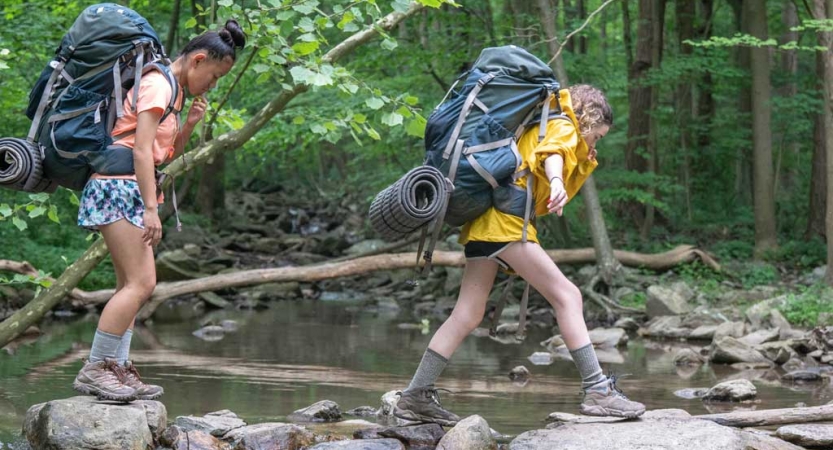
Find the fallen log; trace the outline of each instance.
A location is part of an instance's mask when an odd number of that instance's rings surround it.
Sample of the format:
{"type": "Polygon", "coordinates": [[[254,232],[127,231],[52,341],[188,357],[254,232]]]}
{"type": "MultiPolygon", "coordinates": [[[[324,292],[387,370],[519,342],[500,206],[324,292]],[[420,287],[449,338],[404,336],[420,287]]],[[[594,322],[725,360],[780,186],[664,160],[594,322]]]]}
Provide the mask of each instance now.
{"type": "Polygon", "coordinates": [[[833,420],[833,404],[814,407],[803,407],[750,411],[740,411],[728,413],[715,414],[692,416],[698,419],[713,421],[721,425],[740,428],[749,427],[794,424],[828,421],[833,420]]]}

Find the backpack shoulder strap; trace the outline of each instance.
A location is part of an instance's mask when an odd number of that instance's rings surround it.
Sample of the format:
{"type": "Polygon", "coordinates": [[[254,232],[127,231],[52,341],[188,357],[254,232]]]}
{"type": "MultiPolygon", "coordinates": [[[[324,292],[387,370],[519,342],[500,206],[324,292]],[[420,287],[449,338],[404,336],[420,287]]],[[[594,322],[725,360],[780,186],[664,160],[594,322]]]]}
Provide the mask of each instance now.
{"type": "MultiPolygon", "coordinates": [[[[177,121],[177,129],[180,129],[181,117],[181,111],[176,109],[176,105],[179,98],[179,85],[175,77],[168,66],[163,64],[158,61],[154,61],[145,65],[141,71],[142,75],[151,70],[156,70],[162,73],[168,81],[172,90],[171,100],[159,120],[160,124],[166,120],[168,116],[174,113],[177,121]]],[[[120,140],[135,134],[136,128],[111,137],[115,141],[120,140]]],[[[138,86],[134,86],[134,97],[135,99],[136,88],[138,86]]]]}

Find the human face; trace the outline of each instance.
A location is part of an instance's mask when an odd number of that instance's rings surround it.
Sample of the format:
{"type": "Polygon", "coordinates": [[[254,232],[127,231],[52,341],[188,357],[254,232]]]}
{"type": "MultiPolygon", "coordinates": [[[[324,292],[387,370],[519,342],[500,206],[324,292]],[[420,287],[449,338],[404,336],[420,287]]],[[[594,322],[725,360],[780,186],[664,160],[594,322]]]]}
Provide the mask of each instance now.
{"type": "Polygon", "coordinates": [[[592,127],[587,135],[583,137],[588,146],[589,150],[588,159],[595,160],[596,154],[596,143],[608,133],[610,127],[607,125],[599,125],[592,127]]]}
{"type": "Polygon", "coordinates": [[[218,80],[230,71],[234,62],[229,56],[221,60],[211,59],[206,53],[200,52],[196,52],[190,56],[188,63],[188,69],[185,83],[189,93],[194,96],[201,96],[216,86],[218,80]]]}

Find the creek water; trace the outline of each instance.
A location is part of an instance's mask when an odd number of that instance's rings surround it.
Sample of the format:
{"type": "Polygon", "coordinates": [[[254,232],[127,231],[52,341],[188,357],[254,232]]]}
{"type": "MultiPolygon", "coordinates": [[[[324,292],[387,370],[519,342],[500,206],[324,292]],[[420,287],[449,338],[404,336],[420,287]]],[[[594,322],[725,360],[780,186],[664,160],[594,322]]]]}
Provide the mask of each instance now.
{"type": "MultiPolygon", "coordinates": [[[[439,322],[431,321],[429,330],[399,328],[402,317],[365,311],[358,305],[339,302],[273,302],[270,309],[259,311],[222,311],[209,317],[215,321],[234,319],[240,328],[217,341],[207,343],[191,334],[206,317],[185,323],[152,323],[136,329],[131,356],[147,382],[163,385],[167,393],[162,397],[170,421],[181,415],[197,415],[228,408],[250,423],[284,420],[289,413],[325,399],[337,402],[343,411],[363,405],[378,407],[383,393],[406,386],[439,322]]],[[[487,337],[469,336],[458,350],[437,385],[452,390],[453,394],[441,394],[444,406],[463,417],[478,413],[498,432],[510,435],[545,426],[544,419],[553,411],[576,413],[581,399],[579,374],[570,360],[557,360],[548,365],[533,365],[528,358],[533,352],[546,351],[539,343],[550,336],[550,329],[531,329],[524,343],[502,343],[487,337]],[[531,371],[531,378],[525,385],[508,380],[509,371],[520,364],[531,371]]],[[[605,368],[628,376],[619,385],[629,397],[644,402],[649,409],[680,408],[696,415],[739,408],[786,408],[801,402],[811,406],[829,402],[833,393],[827,384],[785,385],[760,378],[763,372],[742,372],[726,367],[675,368],[672,360],[676,350],[689,344],[632,339],[626,348],[598,352],[605,368]],[[681,399],[673,393],[684,388],[708,387],[726,379],[743,376],[757,378],[758,403],[717,406],[704,405],[699,399],[681,399]]],[[[27,448],[19,432],[27,409],[33,404],[76,395],[70,385],[88,351],[97,317],[44,324],[41,337],[13,344],[0,353],[0,448],[27,448]]]]}

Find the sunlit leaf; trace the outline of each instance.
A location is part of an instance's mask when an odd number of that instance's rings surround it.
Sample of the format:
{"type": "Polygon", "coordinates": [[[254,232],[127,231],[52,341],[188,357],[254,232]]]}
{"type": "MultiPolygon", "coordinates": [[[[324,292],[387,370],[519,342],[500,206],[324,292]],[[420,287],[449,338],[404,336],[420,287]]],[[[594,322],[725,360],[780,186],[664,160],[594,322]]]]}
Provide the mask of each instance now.
{"type": "Polygon", "coordinates": [[[367,99],[365,103],[370,108],[374,110],[376,110],[381,109],[384,105],[385,104],[380,98],[376,97],[372,97],[372,98],[367,99]]]}
{"type": "Polygon", "coordinates": [[[20,231],[24,231],[28,228],[28,224],[17,216],[12,217],[12,222],[16,228],[17,227],[20,231]]]}

